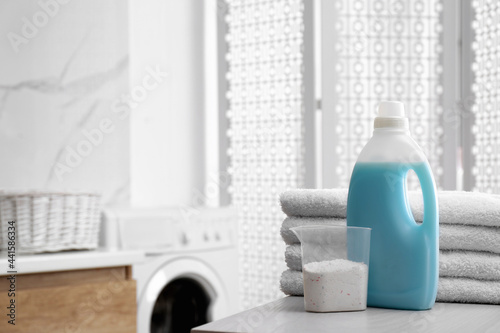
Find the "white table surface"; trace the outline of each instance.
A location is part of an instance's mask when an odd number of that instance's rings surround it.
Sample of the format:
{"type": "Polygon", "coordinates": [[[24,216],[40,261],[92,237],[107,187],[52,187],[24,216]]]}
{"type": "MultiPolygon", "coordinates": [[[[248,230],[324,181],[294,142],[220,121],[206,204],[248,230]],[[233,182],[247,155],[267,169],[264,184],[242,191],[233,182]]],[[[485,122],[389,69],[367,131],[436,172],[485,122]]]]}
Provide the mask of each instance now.
{"type": "MultiPolygon", "coordinates": [[[[116,250],[112,251],[104,249],[98,249],[89,251],[73,251],[53,253],[35,254],[16,254],[15,259],[15,263],[17,274],[23,274],[60,271],[109,267],[126,266],[138,263],[143,262],[146,254],[142,251],[132,250],[116,250]]],[[[6,275],[12,269],[8,268],[7,255],[5,252],[0,252],[0,275],[6,275]]]]}
{"type": "Polygon", "coordinates": [[[412,311],[369,308],[365,311],[353,312],[325,313],[310,313],[304,311],[303,297],[286,297],[275,301],[193,329],[191,333],[226,332],[258,332],[262,333],[271,332],[275,333],[282,332],[290,333],[313,332],[421,332],[487,332],[496,333],[500,332],[500,305],[465,304],[449,303],[436,303],[433,309],[426,311],[412,311]]]}

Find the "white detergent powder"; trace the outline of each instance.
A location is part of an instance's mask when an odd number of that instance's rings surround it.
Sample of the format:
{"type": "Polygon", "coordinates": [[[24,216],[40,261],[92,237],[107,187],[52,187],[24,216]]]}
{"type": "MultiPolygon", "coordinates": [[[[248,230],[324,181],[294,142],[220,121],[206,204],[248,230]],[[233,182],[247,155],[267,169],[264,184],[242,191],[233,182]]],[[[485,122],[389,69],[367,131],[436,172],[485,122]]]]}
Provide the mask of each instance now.
{"type": "Polygon", "coordinates": [[[305,310],[313,312],[353,311],[366,309],[368,273],[368,268],[366,264],[342,259],[335,260],[309,263],[303,266],[304,294],[305,310]]]}

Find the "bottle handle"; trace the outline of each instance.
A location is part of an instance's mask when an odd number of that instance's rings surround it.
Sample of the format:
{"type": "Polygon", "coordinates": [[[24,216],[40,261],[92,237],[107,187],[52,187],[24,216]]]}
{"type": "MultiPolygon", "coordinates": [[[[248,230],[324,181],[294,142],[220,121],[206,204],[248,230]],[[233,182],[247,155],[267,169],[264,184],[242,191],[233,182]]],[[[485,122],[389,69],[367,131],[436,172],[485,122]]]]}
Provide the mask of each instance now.
{"type": "Polygon", "coordinates": [[[430,170],[430,168],[426,161],[423,163],[427,164],[423,167],[410,167],[416,174],[420,182],[422,190],[423,200],[423,218],[422,227],[433,233],[432,231],[438,236],[438,227],[439,222],[438,209],[437,192],[433,176],[430,170]],[[425,191],[422,189],[432,189],[432,191],[425,191]]]}

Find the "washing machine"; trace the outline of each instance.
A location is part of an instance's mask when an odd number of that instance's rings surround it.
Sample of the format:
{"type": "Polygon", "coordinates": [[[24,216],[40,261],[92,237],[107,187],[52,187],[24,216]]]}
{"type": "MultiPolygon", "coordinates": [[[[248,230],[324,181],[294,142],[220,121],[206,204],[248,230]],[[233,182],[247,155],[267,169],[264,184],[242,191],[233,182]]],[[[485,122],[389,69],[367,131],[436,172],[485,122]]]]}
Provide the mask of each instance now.
{"type": "Polygon", "coordinates": [[[104,211],[101,230],[101,245],[111,250],[130,249],[143,250],[146,254],[146,260],[142,263],[133,266],[133,276],[137,283],[137,298],[138,306],[137,327],[139,333],[171,332],[176,333],[190,332],[191,328],[235,313],[239,311],[238,292],[237,224],[237,212],[231,208],[180,208],[157,209],[108,209],[104,211]]]}

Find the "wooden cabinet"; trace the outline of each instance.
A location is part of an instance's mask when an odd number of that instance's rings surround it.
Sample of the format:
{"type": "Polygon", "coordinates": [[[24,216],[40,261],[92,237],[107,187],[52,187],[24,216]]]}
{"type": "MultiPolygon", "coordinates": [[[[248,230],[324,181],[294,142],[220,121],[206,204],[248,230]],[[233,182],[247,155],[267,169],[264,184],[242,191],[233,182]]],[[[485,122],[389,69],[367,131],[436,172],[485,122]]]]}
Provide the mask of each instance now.
{"type": "Polygon", "coordinates": [[[136,333],[136,282],[131,278],[131,266],[100,268],[43,273],[21,274],[16,276],[16,326],[8,324],[6,313],[10,298],[7,294],[10,283],[5,275],[0,277],[0,303],[1,313],[0,332],[23,332],[36,333],[40,332],[63,333],[75,332],[118,333],[136,333]]]}

